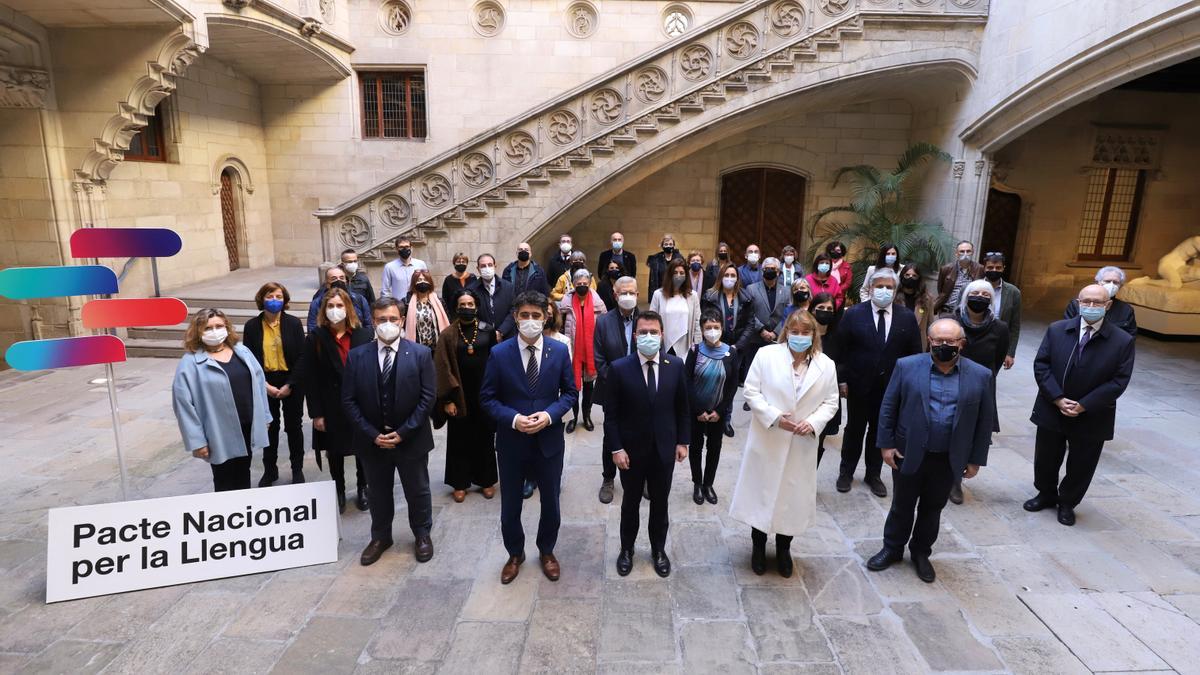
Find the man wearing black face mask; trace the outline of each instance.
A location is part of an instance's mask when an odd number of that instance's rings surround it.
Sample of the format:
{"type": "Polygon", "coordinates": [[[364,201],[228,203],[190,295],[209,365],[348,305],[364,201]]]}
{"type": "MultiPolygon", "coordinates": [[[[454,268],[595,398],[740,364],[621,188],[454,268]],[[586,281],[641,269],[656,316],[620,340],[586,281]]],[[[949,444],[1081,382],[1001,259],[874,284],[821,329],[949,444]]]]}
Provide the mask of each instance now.
{"type": "Polygon", "coordinates": [[[995,291],[991,308],[994,315],[1008,326],[1009,334],[1008,350],[1003,365],[1004,369],[1010,369],[1013,364],[1020,332],[1021,302],[1021,292],[1015,285],[1003,279],[1006,263],[1005,256],[999,252],[988,252],[984,258],[984,276],[992,284],[995,291]]]}
{"type": "Polygon", "coordinates": [[[514,298],[526,291],[536,291],[549,296],[550,288],[547,275],[541,266],[531,260],[531,245],[527,242],[523,242],[518,245],[517,252],[517,259],[507,265],[502,274],[503,279],[512,284],[514,298]]]}
{"type": "MultiPolygon", "coordinates": [[[[752,300],[754,329],[745,353],[741,356],[739,378],[743,384],[751,364],[759,348],[776,342],[778,335],[777,331],[791,296],[790,289],[778,282],[780,264],[777,258],[769,257],[760,265],[762,280],[752,284],[746,290],[752,300]]],[[[749,410],[748,405],[744,405],[742,410],[749,410]]]]}
{"type": "Polygon", "coordinates": [[[410,283],[413,273],[419,269],[428,269],[425,262],[412,256],[411,240],[406,237],[402,237],[396,240],[396,249],[398,258],[387,263],[383,271],[383,281],[381,289],[381,296],[403,299],[409,295],[410,283]]]}
{"type": "Polygon", "coordinates": [[[880,408],[877,442],[884,461],[893,471],[893,501],[885,523],[883,548],[866,563],[869,570],[880,571],[901,560],[907,544],[917,576],[929,584],[935,580],[935,572],[929,558],[940,528],[940,514],[947,501],[955,477],[973,478],[987,461],[995,412],[990,370],[959,356],[966,339],[961,326],[953,319],[939,319],[928,328],[931,353],[908,356],[897,361],[880,408]]]}

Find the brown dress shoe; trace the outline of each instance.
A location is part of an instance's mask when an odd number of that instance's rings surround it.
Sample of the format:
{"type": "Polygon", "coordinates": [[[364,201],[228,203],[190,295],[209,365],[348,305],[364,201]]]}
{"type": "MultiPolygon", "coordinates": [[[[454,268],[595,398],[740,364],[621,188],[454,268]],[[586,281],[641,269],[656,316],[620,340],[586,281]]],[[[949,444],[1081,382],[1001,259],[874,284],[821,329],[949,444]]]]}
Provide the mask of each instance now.
{"type": "Polygon", "coordinates": [[[551,581],[557,581],[560,576],[560,566],[557,560],[553,554],[540,555],[540,561],[544,575],[551,581]]]}
{"type": "Polygon", "coordinates": [[[368,566],[376,562],[385,550],[391,546],[393,542],[389,541],[376,540],[372,539],[362,553],[360,560],[361,565],[368,566]]]}
{"type": "Polygon", "coordinates": [[[452,493],[452,498],[454,502],[458,503],[462,503],[465,499],[466,495],[466,491],[462,490],[454,490],[452,493]]]}
{"type": "Polygon", "coordinates": [[[481,493],[485,499],[491,499],[495,496],[496,488],[492,486],[482,488],[481,493]]]}
{"type": "Polygon", "coordinates": [[[520,565],[526,560],[523,554],[519,556],[511,556],[502,568],[501,577],[501,584],[510,584],[518,575],[520,565]]]}
{"type": "Polygon", "coordinates": [[[431,539],[429,535],[416,536],[414,547],[416,560],[420,563],[428,562],[433,557],[434,551],[431,539]]]}

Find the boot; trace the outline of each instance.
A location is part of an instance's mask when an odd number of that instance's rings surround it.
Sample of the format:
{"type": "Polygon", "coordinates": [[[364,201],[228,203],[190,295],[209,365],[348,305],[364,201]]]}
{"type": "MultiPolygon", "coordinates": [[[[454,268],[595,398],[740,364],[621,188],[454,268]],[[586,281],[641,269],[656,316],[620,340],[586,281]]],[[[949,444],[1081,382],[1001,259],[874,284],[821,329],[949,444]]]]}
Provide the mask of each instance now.
{"type": "Polygon", "coordinates": [[[751,569],[755,574],[760,576],[764,574],[766,570],[766,561],[765,546],[767,537],[765,532],[754,529],[752,532],[752,546],[751,569]]]}
{"type": "Polygon", "coordinates": [[[369,507],[367,486],[361,485],[357,488],[356,507],[359,511],[367,511],[369,507]]]}
{"type": "Polygon", "coordinates": [[[279,478],[277,466],[273,464],[267,465],[264,461],[264,472],[258,483],[258,487],[269,487],[279,478]]]}
{"type": "Polygon", "coordinates": [[[789,536],[776,535],[777,563],[777,568],[780,575],[785,578],[790,578],[793,573],[793,560],[790,553],[790,544],[793,538],[789,536]]]}

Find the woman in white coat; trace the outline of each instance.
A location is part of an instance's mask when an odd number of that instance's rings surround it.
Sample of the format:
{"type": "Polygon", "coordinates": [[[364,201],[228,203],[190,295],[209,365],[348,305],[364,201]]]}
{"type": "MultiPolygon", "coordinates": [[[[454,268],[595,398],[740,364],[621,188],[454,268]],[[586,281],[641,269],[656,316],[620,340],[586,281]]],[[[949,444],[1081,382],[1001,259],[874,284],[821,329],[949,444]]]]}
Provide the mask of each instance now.
{"type": "Polygon", "coordinates": [[[783,577],[790,577],[793,571],[790,544],[794,536],[804,532],[812,523],[816,504],[817,434],[838,411],[838,394],[836,368],[832,359],[822,353],[816,320],[806,310],[792,312],[787,319],[777,344],[760,349],[752,362],[745,385],[745,396],[752,413],[739,476],[732,499],[730,516],[752,527],[752,570],[760,576],[766,569],[765,549],[768,533],[775,532],[778,570],[783,577]]]}
{"type": "Polygon", "coordinates": [[[684,358],[692,347],[700,342],[700,289],[693,289],[686,264],[682,258],[676,258],[668,263],[661,288],[655,291],[650,303],[650,309],[662,315],[664,327],[663,346],[665,352],[684,358]]]}

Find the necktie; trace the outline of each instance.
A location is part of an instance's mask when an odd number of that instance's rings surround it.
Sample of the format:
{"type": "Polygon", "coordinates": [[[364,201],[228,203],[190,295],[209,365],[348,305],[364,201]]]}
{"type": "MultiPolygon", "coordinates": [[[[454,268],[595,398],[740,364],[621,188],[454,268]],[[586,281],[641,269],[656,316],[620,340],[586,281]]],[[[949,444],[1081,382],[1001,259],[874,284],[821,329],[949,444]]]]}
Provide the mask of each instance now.
{"type": "Polygon", "coordinates": [[[537,390],[538,378],[538,366],[536,356],[536,345],[529,345],[527,349],[529,353],[529,357],[527,363],[526,372],[527,382],[531,393],[537,390]]]}
{"type": "Polygon", "coordinates": [[[1093,333],[1093,327],[1089,325],[1085,329],[1084,333],[1080,340],[1079,345],[1079,350],[1081,353],[1086,345],[1087,345],[1091,338],[1093,333]]]}
{"type": "Polygon", "coordinates": [[[384,346],[384,361],[382,374],[385,381],[389,379],[394,365],[394,351],[392,346],[384,346]]]}
{"type": "Polygon", "coordinates": [[[632,354],[632,347],[630,337],[629,326],[632,320],[630,316],[623,319],[625,329],[622,333],[623,342],[625,343],[625,350],[626,354],[632,354]]]}
{"type": "Polygon", "coordinates": [[[886,310],[881,309],[878,310],[877,337],[881,343],[886,342],[886,331],[885,316],[886,310]]]}
{"type": "Polygon", "coordinates": [[[656,384],[655,369],[654,371],[655,361],[646,361],[647,373],[647,387],[648,395],[652,401],[655,397],[657,388],[656,384]]]}

